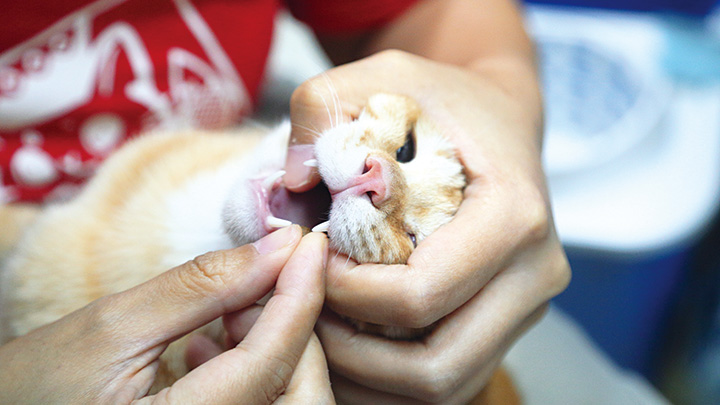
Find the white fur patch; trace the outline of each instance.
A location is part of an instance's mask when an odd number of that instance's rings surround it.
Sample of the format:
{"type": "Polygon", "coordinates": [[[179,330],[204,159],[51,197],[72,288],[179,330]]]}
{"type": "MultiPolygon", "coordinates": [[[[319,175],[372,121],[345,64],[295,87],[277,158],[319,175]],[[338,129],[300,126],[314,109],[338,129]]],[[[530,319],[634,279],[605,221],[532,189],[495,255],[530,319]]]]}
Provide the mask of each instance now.
{"type": "Polygon", "coordinates": [[[238,178],[238,174],[243,166],[237,162],[232,162],[212,172],[201,173],[188,181],[183,187],[168,195],[165,201],[166,210],[165,226],[169,243],[173,250],[164,257],[163,262],[168,268],[179,265],[188,260],[206,252],[230,248],[234,245],[224,229],[222,213],[228,197],[228,191],[238,178]]]}
{"type": "Polygon", "coordinates": [[[166,266],[175,266],[209,251],[231,248],[257,239],[263,235],[258,231],[262,225],[258,222],[256,202],[252,191],[247,185],[247,179],[262,177],[276,171],[284,165],[288,138],[291,124],[287,121],[279,125],[268,134],[254,150],[243,154],[237,160],[231,161],[214,170],[201,173],[186,182],[184,186],[165,198],[167,213],[165,223],[170,243],[174,250],[163,259],[166,266]],[[228,236],[228,229],[233,234],[228,236]]]}

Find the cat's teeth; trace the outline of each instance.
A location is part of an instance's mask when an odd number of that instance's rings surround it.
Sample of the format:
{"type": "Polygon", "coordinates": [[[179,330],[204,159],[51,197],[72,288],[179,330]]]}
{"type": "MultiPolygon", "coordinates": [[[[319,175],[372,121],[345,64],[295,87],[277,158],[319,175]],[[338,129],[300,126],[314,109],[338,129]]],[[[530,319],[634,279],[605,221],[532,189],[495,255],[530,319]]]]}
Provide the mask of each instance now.
{"type": "Polygon", "coordinates": [[[282,170],[279,170],[265,179],[262,184],[263,188],[267,190],[271,190],[276,180],[286,174],[286,171],[282,170]]]}
{"type": "Polygon", "coordinates": [[[292,225],[292,222],[287,220],[275,217],[269,214],[266,218],[265,222],[268,228],[279,228],[286,227],[292,225]]]}
{"type": "Polygon", "coordinates": [[[319,224],[312,228],[312,232],[327,232],[329,228],[329,221],[325,221],[325,222],[319,224]]]}
{"type": "Polygon", "coordinates": [[[302,163],[306,166],[309,167],[318,167],[318,163],[317,159],[310,159],[302,163]]]}

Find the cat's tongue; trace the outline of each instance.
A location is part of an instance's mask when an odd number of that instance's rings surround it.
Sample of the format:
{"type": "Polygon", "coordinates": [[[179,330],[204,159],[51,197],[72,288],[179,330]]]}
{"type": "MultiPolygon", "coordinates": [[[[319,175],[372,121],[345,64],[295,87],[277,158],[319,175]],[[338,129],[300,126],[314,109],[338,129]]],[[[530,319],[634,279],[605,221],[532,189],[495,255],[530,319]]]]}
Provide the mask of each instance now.
{"type": "Polygon", "coordinates": [[[278,218],[286,219],[296,224],[311,228],[320,223],[327,221],[329,214],[331,199],[330,194],[326,186],[322,182],[318,186],[306,192],[300,193],[294,193],[281,186],[273,189],[269,198],[269,207],[272,214],[278,218]]]}

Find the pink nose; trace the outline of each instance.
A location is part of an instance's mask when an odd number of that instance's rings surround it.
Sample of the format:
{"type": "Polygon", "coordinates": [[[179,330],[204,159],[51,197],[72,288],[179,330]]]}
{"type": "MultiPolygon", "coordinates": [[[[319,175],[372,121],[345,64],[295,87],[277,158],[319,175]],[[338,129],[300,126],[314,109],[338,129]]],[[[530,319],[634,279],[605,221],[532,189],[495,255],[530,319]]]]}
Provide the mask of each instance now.
{"type": "Polygon", "coordinates": [[[368,157],[365,162],[363,173],[351,179],[348,183],[347,188],[340,190],[330,190],[333,197],[343,194],[359,195],[368,194],[374,206],[377,207],[389,198],[389,192],[385,176],[389,173],[387,169],[384,165],[388,165],[380,159],[372,157],[368,157]]]}
{"type": "Polygon", "coordinates": [[[377,207],[381,204],[386,201],[389,196],[385,175],[387,171],[383,165],[386,164],[382,160],[372,157],[367,157],[363,174],[355,179],[364,191],[370,194],[372,203],[377,207]]]}

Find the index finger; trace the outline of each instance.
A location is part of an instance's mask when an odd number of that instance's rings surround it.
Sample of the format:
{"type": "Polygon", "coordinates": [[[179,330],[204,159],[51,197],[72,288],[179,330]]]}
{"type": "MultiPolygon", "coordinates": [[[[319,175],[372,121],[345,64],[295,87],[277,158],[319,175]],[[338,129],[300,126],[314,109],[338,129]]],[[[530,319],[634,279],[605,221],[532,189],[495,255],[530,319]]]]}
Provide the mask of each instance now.
{"type": "Polygon", "coordinates": [[[96,330],[121,330],[116,336],[124,336],[142,343],[138,349],[143,350],[175,339],[229,312],[236,311],[254,303],[271,289],[279,273],[300,240],[302,230],[296,225],[276,231],[254,243],[233,249],[208,253],[175,268],[131,289],[121,293],[102,298],[93,306],[99,314],[92,321],[99,326],[96,330]]]}
{"type": "Polygon", "coordinates": [[[241,402],[245,404],[259,404],[272,403],[288,386],[295,369],[308,343],[324,300],[324,268],[327,240],[323,234],[312,233],[304,237],[280,273],[273,297],[267,303],[260,317],[243,341],[236,347],[206,362],[179,380],[169,389],[157,394],[170,402],[181,398],[185,402],[226,404],[241,402]]]}

